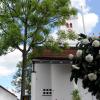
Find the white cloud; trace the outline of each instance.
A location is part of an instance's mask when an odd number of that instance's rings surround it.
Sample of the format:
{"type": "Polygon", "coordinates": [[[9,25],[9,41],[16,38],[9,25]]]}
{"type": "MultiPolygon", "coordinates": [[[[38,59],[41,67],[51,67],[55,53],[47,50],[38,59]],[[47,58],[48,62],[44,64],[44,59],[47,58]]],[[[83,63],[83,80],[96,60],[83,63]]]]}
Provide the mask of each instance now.
{"type": "MultiPolygon", "coordinates": [[[[84,16],[85,27],[86,33],[91,33],[92,31],[95,27],[99,20],[98,16],[94,13],[90,12],[92,13],[85,13],[84,16]]],[[[82,16],[79,12],[78,17],[78,29],[79,33],[83,32],[83,25],[82,20],[82,16]]]]}
{"type": "MultiPolygon", "coordinates": [[[[19,50],[15,50],[15,51],[10,53],[6,55],[0,56],[0,77],[4,77],[13,76],[17,69],[16,66],[19,61],[21,61],[22,57],[21,55],[22,55],[20,51],[19,50]]],[[[13,93],[19,98],[20,97],[20,93],[17,93],[14,87],[10,86],[12,87],[6,88],[13,93]]],[[[22,47],[22,46],[21,45],[21,47],[22,47]]]]}
{"type": "Polygon", "coordinates": [[[90,9],[90,7],[86,5],[86,0],[71,0],[71,2],[72,6],[78,9],[78,10],[82,10],[81,9],[82,6],[84,12],[88,12],[90,9]]]}
{"type": "Polygon", "coordinates": [[[86,32],[89,33],[91,33],[96,26],[99,21],[99,16],[95,13],[90,11],[91,7],[90,7],[86,4],[86,0],[71,0],[72,6],[78,9],[79,13],[78,11],[78,32],[80,33],[81,32],[82,34],[83,30],[83,26],[82,17],[82,11],[83,13],[84,19],[86,32]]]}
{"type": "Polygon", "coordinates": [[[0,56],[0,76],[5,76],[13,74],[16,70],[16,66],[19,61],[21,61],[21,52],[19,50],[15,50],[15,51],[10,53],[6,55],[0,56]]]}
{"type": "Polygon", "coordinates": [[[0,76],[7,76],[15,72],[15,70],[12,70],[4,66],[2,67],[0,67],[0,76]]]}

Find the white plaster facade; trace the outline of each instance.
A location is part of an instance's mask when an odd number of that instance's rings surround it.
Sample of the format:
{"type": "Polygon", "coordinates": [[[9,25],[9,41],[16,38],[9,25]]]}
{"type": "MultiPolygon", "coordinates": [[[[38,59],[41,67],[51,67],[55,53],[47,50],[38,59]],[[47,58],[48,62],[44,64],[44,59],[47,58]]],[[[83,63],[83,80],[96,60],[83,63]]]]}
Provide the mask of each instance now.
{"type": "Polygon", "coordinates": [[[74,17],[69,19],[70,20],[66,20],[66,24],[69,24],[69,27],[65,26],[66,28],[65,27],[66,31],[71,30],[77,33],[78,33],[78,19],[77,15],[74,19],[74,17]],[[72,24],[72,27],[70,27],[70,24],[72,24]]]}
{"type": "MultiPolygon", "coordinates": [[[[34,84],[32,91],[32,95],[31,96],[36,98],[34,99],[33,97],[32,100],[72,100],[72,98],[71,94],[73,90],[73,82],[70,82],[71,66],[70,64],[62,64],[46,63],[35,63],[34,65],[36,72],[34,75],[36,75],[36,77],[32,79],[36,83],[31,83],[34,84]],[[52,89],[52,94],[50,95],[43,95],[43,89],[52,89]]],[[[81,80],[79,80],[78,85],[78,86],[82,100],[96,100],[95,97],[91,96],[91,94],[86,91],[88,90],[84,90],[82,87],[81,80]]]]}
{"type": "Polygon", "coordinates": [[[15,97],[15,95],[11,93],[7,90],[1,86],[0,87],[0,100],[18,100],[17,97],[16,95],[15,97]]]}

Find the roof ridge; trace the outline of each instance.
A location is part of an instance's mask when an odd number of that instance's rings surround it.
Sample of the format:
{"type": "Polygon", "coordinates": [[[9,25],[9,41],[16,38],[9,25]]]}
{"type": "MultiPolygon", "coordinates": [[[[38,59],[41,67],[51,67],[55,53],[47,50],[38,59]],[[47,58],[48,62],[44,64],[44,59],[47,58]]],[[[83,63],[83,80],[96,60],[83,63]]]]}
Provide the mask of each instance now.
{"type": "Polygon", "coordinates": [[[1,88],[14,96],[17,97],[15,94],[8,90],[4,87],[0,85],[1,88]]]}

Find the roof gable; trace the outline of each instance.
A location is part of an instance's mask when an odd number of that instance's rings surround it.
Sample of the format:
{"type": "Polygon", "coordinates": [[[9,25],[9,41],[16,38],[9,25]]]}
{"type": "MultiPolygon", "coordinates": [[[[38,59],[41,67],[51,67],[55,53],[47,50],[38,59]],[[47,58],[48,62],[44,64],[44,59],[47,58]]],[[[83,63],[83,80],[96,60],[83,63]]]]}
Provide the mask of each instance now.
{"type": "Polygon", "coordinates": [[[0,85],[0,89],[1,88],[5,91],[11,94],[12,95],[17,98],[17,96],[9,91],[7,89],[0,85]]]}

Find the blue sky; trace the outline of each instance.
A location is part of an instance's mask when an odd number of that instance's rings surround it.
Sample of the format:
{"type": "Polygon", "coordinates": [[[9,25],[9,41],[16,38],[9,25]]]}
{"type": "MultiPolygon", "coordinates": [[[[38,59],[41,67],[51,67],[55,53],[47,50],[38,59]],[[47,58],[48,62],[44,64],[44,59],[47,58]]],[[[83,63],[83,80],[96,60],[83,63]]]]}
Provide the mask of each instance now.
{"type": "Polygon", "coordinates": [[[99,16],[100,14],[100,9],[99,11],[100,7],[99,9],[100,5],[100,0],[87,0],[88,7],[89,5],[91,7],[91,11],[98,14],[99,16]]]}
{"type": "MultiPolygon", "coordinates": [[[[100,14],[99,8],[100,10],[100,0],[70,0],[72,1],[72,5],[78,9],[79,10],[80,10],[80,6],[82,3],[84,13],[84,17],[86,30],[88,34],[96,33],[94,34],[96,35],[100,35],[98,34],[100,31],[100,22],[99,18],[100,14]]],[[[8,89],[9,90],[13,89],[14,88],[11,84],[12,78],[17,69],[16,70],[16,65],[21,59],[21,53],[17,50],[16,49],[13,53],[9,53],[9,54],[5,56],[1,56],[0,59],[0,85],[1,85],[8,89]]],[[[80,33],[81,32],[83,31],[82,27],[83,28],[82,26],[81,15],[82,14],[78,13],[78,16],[79,20],[78,18],[79,26],[78,28],[80,33]]]]}
{"type": "Polygon", "coordinates": [[[17,69],[16,66],[19,61],[21,61],[21,53],[17,50],[15,50],[15,51],[6,55],[0,56],[0,85],[1,85],[11,91],[13,92],[15,92],[11,90],[14,90],[14,86],[12,86],[11,82],[13,78],[13,76],[15,73],[17,69]]]}

